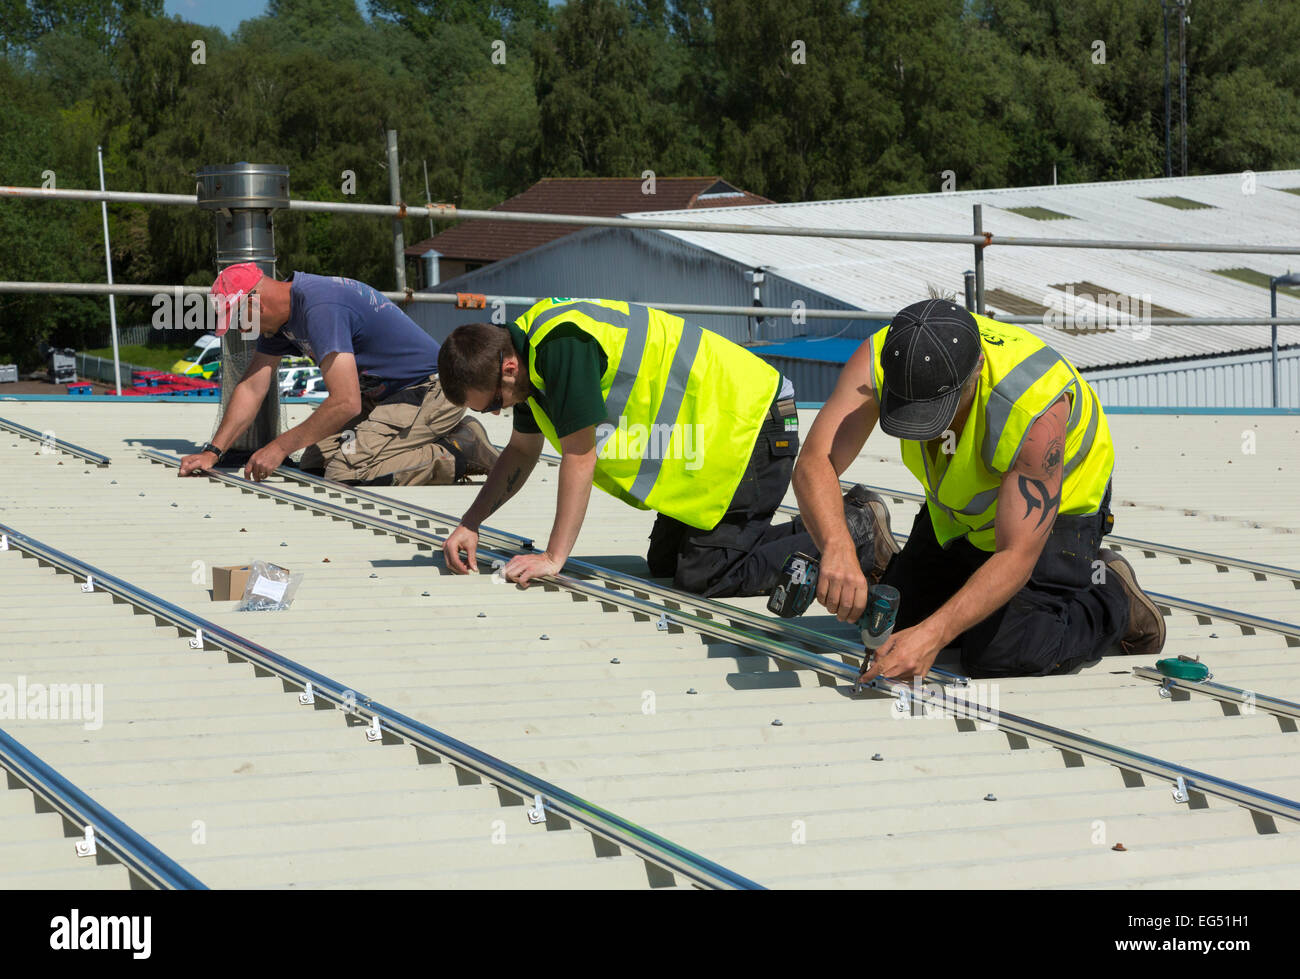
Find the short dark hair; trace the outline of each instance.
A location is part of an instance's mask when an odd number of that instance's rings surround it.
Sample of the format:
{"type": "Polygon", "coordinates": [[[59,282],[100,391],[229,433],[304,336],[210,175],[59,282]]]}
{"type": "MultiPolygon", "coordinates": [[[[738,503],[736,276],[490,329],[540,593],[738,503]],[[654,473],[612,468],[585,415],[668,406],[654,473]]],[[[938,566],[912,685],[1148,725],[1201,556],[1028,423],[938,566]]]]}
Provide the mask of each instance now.
{"type": "Polygon", "coordinates": [[[457,327],[441,346],[438,362],[439,376],[443,395],[454,405],[465,406],[469,389],[487,390],[496,388],[502,359],[515,351],[507,328],[489,323],[473,323],[457,327]]]}

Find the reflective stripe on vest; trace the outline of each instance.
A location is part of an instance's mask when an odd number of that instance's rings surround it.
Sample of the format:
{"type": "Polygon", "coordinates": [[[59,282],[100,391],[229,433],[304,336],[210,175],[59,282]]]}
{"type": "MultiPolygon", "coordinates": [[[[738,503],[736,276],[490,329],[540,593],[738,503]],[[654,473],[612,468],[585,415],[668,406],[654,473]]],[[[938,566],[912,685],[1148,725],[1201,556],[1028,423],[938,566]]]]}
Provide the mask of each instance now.
{"type": "MultiPolygon", "coordinates": [[[[529,375],[535,387],[544,394],[546,385],[536,370],[536,347],[554,327],[567,322],[591,335],[605,351],[607,366],[601,384],[607,422],[597,428],[598,448],[594,485],[639,508],[652,508],[697,528],[711,529],[727,509],[744,472],[780,376],[775,369],[736,344],[663,311],[609,300],[541,301],[516,321],[529,341],[529,375]],[[688,442],[695,455],[687,457],[688,442]]],[[[559,449],[554,425],[534,398],[529,401],[540,430],[559,449]]]]}
{"type": "MultiPolygon", "coordinates": [[[[1027,330],[976,315],[985,360],[970,414],[954,445],[950,432],[933,462],[922,442],[900,440],[904,462],[923,485],[937,539],[942,545],[964,535],[974,546],[990,551],[995,548],[996,506],[1003,476],[1011,469],[1032,423],[1065,393],[1070,399],[1064,456],[1060,513],[1077,514],[1095,512],[1100,505],[1113,467],[1113,447],[1105,417],[1095,393],[1067,360],[1027,330]]],[[[887,327],[870,337],[876,391],[884,384],[880,356],[887,334],[887,327]]]]}

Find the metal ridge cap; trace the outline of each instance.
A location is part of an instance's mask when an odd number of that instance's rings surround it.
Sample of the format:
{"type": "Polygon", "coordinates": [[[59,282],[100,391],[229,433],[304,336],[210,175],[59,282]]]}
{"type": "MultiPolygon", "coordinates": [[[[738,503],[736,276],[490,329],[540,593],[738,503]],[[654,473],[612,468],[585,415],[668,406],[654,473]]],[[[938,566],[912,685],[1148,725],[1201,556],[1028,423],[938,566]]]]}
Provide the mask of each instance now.
{"type": "Polygon", "coordinates": [[[57,448],[70,454],[80,457],[101,467],[110,465],[111,461],[110,457],[57,438],[47,439],[44,434],[19,423],[0,417],[0,427],[35,440],[44,444],[52,444],[57,448]]]}
{"type": "Polygon", "coordinates": [[[159,889],[207,890],[206,885],[27,748],[4,730],[0,728],[0,765],[66,818],[79,827],[93,826],[95,844],[108,850],[123,866],[149,884],[159,889]]]}
{"type": "Polygon", "coordinates": [[[194,630],[201,639],[240,656],[277,675],[322,695],[354,715],[369,715],[409,741],[448,758],[525,797],[541,795],[543,806],[687,879],[715,888],[762,889],[761,885],[559,787],[363,695],[326,676],[173,603],[27,535],[0,522],[0,531],[7,535],[10,543],[74,574],[93,577],[96,585],[175,625],[194,630]]]}

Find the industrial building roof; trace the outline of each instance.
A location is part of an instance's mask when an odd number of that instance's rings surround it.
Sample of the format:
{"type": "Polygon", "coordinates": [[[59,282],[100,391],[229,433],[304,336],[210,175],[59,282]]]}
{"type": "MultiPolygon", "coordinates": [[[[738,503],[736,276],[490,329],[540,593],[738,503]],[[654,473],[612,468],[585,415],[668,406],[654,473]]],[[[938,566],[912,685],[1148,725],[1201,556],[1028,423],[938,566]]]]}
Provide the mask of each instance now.
{"type": "MultiPolygon", "coordinates": [[[[644,207],[647,201],[672,209],[710,209],[771,202],[766,198],[739,189],[717,177],[614,178],[544,178],[522,193],[490,209],[503,211],[589,215],[595,217],[614,217],[629,210],[644,207]]],[[[499,260],[583,229],[578,225],[531,224],[483,219],[469,221],[405,248],[407,256],[418,257],[431,249],[448,258],[481,261],[499,260]]]]}
{"type": "MultiPolygon", "coordinates": [[[[141,448],[183,455],[212,431],[216,405],[3,402],[4,417],[113,457],[105,469],[0,432],[0,521],[100,567],[587,799],[768,887],[1293,887],[1300,876],[1299,827],[1211,797],[1175,803],[1168,783],[955,718],[902,716],[888,696],[851,696],[848,685],[690,630],[658,629],[653,618],[561,591],[444,574],[440,555],[416,543],[202,478],[180,481],[174,470],[138,457],[141,448]],[[289,611],[242,614],[208,596],[211,568],[261,558],[305,574],[289,611]]],[[[215,887],[647,887],[682,883],[566,824],[530,825],[517,798],[404,745],[371,743],[337,713],[299,705],[297,691],[216,651],[191,651],[186,637],[13,551],[0,551],[0,683],[103,683],[103,725],[92,731],[76,720],[2,719],[0,725],[206,884],[215,887]]],[[[1116,534],[1300,568],[1300,503],[1276,489],[1298,477],[1300,424],[1294,416],[1114,416],[1116,534]]],[[[1199,697],[1165,699],[1130,671],[1140,657],[1109,657],[1073,676],[1003,680],[984,692],[1006,710],[1300,800],[1300,737],[1292,720],[1199,697]]],[[[1172,607],[1166,654],[1200,655],[1221,682],[1300,701],[1299,639],[1172,607]]],[[[0,887],[126,887],[123,869],[77,858],[55,814],[38,812],[25,788],[0,792],[0,887]]],[[[1296,622],[1298,586],[1291,578],[1125,548],[1147,590],[1296,622]]],[[[641,573],[652,517],[594,491],[575,557],[641,573]]],[[[494,526],[545,541],[554,513],[556,470],[540,465],[522,492],[491,519],[494,526]]],[[[894,441],[876,433],[847,473],[866,482],[915,493],[894,441]]],[[[460,514],[478,490],[475,486],[384,488],[394,500],[460,514]]],[[[340,493],[331,502],[441,534],[440,521],[405,519],[400,506],[365,508],[340,493]]],[[[854,633],[813,609],[803,623],[848,640],[854,633]]],[[[908,531],[915,505],[891,503],[894,530],[908,531]]],[[[507,437],[507,419],[485,418],[495,441],[507,437]]],[[[276,479],[272,483],[311,497],[312,490],[276,479]]],[[[762,598],[733,603],[758,612],[762,598]]]]}
{"type": "MultiPolygon", "coordinates": [[[[1136,296],[1149,315],[1252,317],[1269,315],[1268,279],[1297,266],[1295,258],[1281,255],[1013,247],[998,248],[999,236],[1296,245],[1296,228],[1300,226],[1300,170],[941,193],[742,207],[727,213],[728,222],[773,226],[971,234],[973,204],[983,204],[983,231],[993,233],[993,245],[984,251],[987,308],[1008,315],[1039,315],[1043,308],[1096,316],[1099,295],[1136,296]]],[[[906,242],[665,231],[660,232],[755,268],[761,268],[863,310],[896,310],[927,296],[930,286],[961,297],[964,271],[974,268],[972,246],[906,242]]],[[[1045,325],[1029,326],[1080,368],[1127,365],[1261,349],[1269,344],[1269,327],[1141,327],[1071,334],[1045,325]]],[[[717,221],[713,214],[662,211],[629,213],[629,217],[661,217],[700,222],[717,221]]],[[[1279,296],[1279,316],[1300,317],[1300,292],[1283,290],[1279,296]]],[[[1281,327],[1278,335],[1282,344],[1300,343],[1300,327],[1281,327]]]]}

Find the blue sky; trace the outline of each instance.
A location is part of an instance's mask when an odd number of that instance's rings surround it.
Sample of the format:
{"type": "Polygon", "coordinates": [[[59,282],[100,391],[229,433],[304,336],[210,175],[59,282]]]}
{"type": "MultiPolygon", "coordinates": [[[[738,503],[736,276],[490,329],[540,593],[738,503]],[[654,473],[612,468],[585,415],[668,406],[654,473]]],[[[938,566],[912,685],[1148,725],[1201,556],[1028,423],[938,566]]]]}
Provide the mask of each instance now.
{"type": "Polygon", "coordinates": [[[219,27],[229,36],[243,20],[255,18],[264,14],[266,10],[266,0],[165,0],[164,12],[201,25],[219,27]]]}

